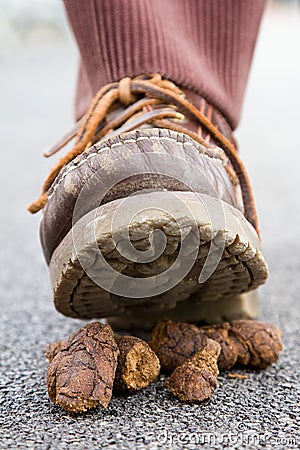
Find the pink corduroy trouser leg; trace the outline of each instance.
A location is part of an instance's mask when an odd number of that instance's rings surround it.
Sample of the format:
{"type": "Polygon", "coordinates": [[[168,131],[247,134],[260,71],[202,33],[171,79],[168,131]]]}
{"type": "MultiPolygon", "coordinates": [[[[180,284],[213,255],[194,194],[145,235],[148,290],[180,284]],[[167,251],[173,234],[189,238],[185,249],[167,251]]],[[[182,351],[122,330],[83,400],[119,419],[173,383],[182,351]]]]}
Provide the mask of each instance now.
{"type": "Polygon", "coordinates": [[[220,110],[233,128],[237,126],[240,116],[242,102],[258,31],[264,7],[264,0],[83,0],[64,0],[66,11],[78,45],[81,58],[76,99],[76,119],[80,118],[86,110],[93,95],[104,85],[127,76],[132,77],[145,73],[158,73],[170,79],[179,85],[203,96],[220,110]]]}

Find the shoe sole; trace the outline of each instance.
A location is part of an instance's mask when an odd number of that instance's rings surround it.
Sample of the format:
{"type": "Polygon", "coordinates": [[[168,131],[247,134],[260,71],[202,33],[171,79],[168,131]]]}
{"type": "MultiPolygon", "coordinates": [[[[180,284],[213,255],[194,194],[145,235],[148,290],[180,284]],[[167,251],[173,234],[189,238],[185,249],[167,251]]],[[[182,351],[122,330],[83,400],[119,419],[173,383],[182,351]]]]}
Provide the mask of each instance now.
{"type": "Polygon", "coordinates": [[[268,269],[260,248],[260,242],[255,230],[240,211],[227,203],[208,195],[182,191],[172,192],[157,191],[133,195],[128,199],[118,199],[93,210],[77,222],[53,253],[49,267],[55,306],[62,314],[76,318],[109,318],[109,322],[116,328],[128,329],[132,328],[149,329],[161,318],[209,323],[236,318],[254,318],[257,314],[257,301],[254,295],[246,294],[267,281],[268,269]],[[155,260],[143,261],[143,254],[154,255],[153,230],[161,230],[165,237],[164,246],[155,260]],[[128,251],[128,235],[136,255],[132,259],[128,251]],[[191,262],[192,268],[184,275],[179,271],[191,262]],[[205,267],[204,280],[198,280],[205,267]],[[170,201],[170,195],[175,197],[175,201],[170,201]],[[211,277],[205,278],[211,269],[211,277]],[[146,288],[143,296],[143,282],[146,288]],[[113,276],[109,268],[114,268],[113,276]]]}

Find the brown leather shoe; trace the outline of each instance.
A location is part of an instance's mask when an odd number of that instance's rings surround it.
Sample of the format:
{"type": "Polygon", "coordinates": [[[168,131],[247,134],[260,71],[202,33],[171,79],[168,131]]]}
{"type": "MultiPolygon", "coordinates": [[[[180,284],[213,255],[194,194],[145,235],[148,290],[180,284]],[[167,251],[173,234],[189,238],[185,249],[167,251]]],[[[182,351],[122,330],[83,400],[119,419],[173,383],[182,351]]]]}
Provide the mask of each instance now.
{"type": "Polygon", "coordinates": [[[41,242],[50,273],[55,305],[62,314],[78,318],[108,318],[113,325],[124,328],[149,328],[160,318],[213,322],[238,318],[254,317],[258,311],[255,296],[246,294],[265,282],[268,273],[265,261],[261,253],[257,218],[249,179],[237,151],[230,127],[220,112],[203,98],[189,92],[184,93],[173,83],[154,74],[131,79],[127,78],[103,87],[95,97],[88,111],[72,131],[45,154],[53,154],[75,137],[75,144],[66,156],[62,157],[46,179],[40,198],[28,207],[32,213],[44,208],[40,229],[41,242]]]}

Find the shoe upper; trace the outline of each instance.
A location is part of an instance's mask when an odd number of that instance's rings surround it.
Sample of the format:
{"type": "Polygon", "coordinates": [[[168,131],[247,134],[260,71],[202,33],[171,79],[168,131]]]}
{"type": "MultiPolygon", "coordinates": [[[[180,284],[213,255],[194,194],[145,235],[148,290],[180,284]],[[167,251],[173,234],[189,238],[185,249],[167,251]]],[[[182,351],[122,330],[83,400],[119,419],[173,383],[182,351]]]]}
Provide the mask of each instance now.
{"type": "Polygon", "coordinates": [[[49,263],[53,252],[70,230],[73,224],[85,214],[97,207],[144,190],[195,191],[212,195],[232,205],[245,213],[246,218],[257,228],[257,220],[247,176],[237,154],[236,144],[229,125],[221,113],[204,98],[190,91],[181,92],[171,81],[154,78],[127,80],[103,88],[93,102],[90,109],[77,126],[69,135],[50,150],[50,155],[72,138],[77,137],[73,149],[61,159],[44,183],[42,196],[28,208],[32,213],[44,207],[40,230],[41,241],[47,263],[49,263]],[[78,206],[83,191],[85,196],[78,206]]]}

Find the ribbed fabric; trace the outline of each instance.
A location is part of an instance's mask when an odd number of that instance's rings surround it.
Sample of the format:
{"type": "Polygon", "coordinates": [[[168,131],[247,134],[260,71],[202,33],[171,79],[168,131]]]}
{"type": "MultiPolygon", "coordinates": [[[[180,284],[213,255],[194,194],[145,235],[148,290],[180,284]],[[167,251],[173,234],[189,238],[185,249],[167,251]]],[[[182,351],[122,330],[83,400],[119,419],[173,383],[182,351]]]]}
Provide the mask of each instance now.
{"type": "Polygon", "coordinates": [[[264,0],[64,0],[67,14],[79,47],[81,58],[76,105],[76,113],[77,119],[84,113],[92,96],[104,85],[127,76],[132,77],[143,73],[156,72],[172,80],[182,87],[202,95],[223,113],[233,128],[238,124],[245,88],[264,5],[264,0]]]}

